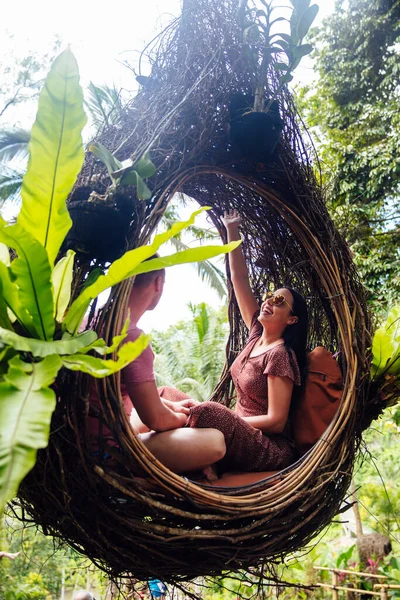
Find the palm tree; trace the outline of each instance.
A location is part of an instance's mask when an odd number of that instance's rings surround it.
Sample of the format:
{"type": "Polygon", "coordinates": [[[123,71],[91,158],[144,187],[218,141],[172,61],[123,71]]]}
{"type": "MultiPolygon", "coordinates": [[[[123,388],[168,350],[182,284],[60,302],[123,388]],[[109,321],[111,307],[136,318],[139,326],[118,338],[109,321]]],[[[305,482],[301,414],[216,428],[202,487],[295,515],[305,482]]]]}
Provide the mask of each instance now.
{"type": "Polygon", "coordinates": [[[30,132],[20,128],[4,129],[0,130],[0,206],[6,201],[18,201],[20,197],[20,190],[27,159],[28,155],[28,146],[30,138],[30,132]]]}
{"type": "MultiPolygon", "coordinates": [[[[222,299],[227,297],[226,277],[224,272],[221,270],[210,261],[202,261],[197,263],[192,263],[192,267],[196,269],[199,277],[209,285],[218,295],[222,299]]],[[[177,194],[175,198],[175,203],[170,203],[165,211],[160,224],[166,228],[171,226],[173,222],[180,219],[179,210],[180,206],[187,206],[187,198],[182,194],[177,194]]],[[[186,229],[185,235],[189,235],[194,241],[215,241],[218,243],[220,239],[218,234],[214,228],[205,228],[193,225],[186,229]]],[[[190,246],[184,242],[181,235],[179,235],[169,240],[175,251],[187,250],[190,246]]]]}
{"type": "Polygon", "coordinates": [[[121,92],[114,87],[95,85],[92,81],[87,88],[87,97],[85,100],[85,107],[89,115],[90,124],[98,130],[98,131],[111,125],[116,125],[120,121],[125,105],[122,98],[121,92]]]}
{"type": "Polygon", "coordinates": [[[30,132],[21,128],[15,128],[11,129],[4,129],[0,130],[0,163],[8,163],[15,160],[26,160],[28,153],[28,146],[30,138],[30,132]]]}
{"type": "Polygon", "coordinates": [[[203,401],[209,398],[219,379],[225,360],[225,348],[228,331],[226,309],[215,310],[203,303],[196,305],[189,305],[193,318],[189,321],[172,326],[165,332],[152,332],[152,343],[156,356],[155,364],[156,376],[158,385],[169,385],[175,387],[189,394],[198,400],[203,401]]]}
{"type": "MultiPolygon", "coordinates": [[[[0,206],[7,201],[18,201],[20,197],[20,190],[28,156],[28,147],[30,139],[30,131],[20,128],[2,128],[0,132],[0,206]]],[[[123,103],[120,92],[115,88],[111,88],[107,86],[98,86],[91,82],[87,89],[87,97],[85,105],[90,118],[88,123],[97,131],[112,124],[118,123],[123,109],[123,103]]]]}

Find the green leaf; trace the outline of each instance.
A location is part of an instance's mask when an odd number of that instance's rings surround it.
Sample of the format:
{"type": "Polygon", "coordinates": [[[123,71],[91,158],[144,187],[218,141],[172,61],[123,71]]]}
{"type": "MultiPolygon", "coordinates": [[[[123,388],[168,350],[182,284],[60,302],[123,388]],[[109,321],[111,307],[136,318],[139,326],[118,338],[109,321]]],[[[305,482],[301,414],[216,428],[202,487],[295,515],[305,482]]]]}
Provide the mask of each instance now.
{"type": "Polygon", "coordinates": [[[281,77],[280,82],[281,83],[290,83],[293,79],[293,75],[290,74],[290,73],[286,73],[281,77]]]}
{"type": "MultiPolygon", "coordinates": [[[[111,174],[112,178],[115,179],[120,179],[119,184],[120,185],[121,185],[122,177],[125,176],[133,170],[134,166],[133,160],[129,158],[122,161],[119,165],[118,169],[114,170],[111,174]]],[[[137,185],[134,182],[133,185],[137,185]]]]}
{"type": "Polygon", "coordinates": [[[292,54],[294,59],[300,62],[300,59],[306,55],[311,53],[314,47],[310,44],[305,44],[300,46],[296,46],[292,48],[292,54]]]}
{"type": "MultiPolygon", "coordinates": [[[[283,40],[290,46],[292,45],[292,37],[288,34],[280,33],[279,35],[282,39],[283,40]]],[[[277,43],[279,42],[274,42],[277,43]]]]}
{"type": "Polygon", "coordinates": [[[111,346],[107,346],[105,340],[101,338],[98,339],[88,346],[85,347],[80,350],[80,354],[86,354],[90,351],[94,350],[99,354],[104,355],[109,354],[115,352],[121,343],[126,337],[130,320],[129,316],[125,322],[124,326],[119,335],[113,337],[111,346]]]}
{"type": "Polygon", "coordinates": [[[161,257],[145,261],[133,269],[132,276],[176,265],[207,260],[219,255],[230,252],[239,246],[241,242],[239,240],[228,244],[215,246],[211,245],[203,246],[196,248],[191,248],[165,257],[161,257]]]}
{"type": "Polygon", "coordinates": [[[91,375],[97,378],[102,378],[110,375],[122,369],[139,356],[148,345],[149,336],[141,334],[138,339],[133,342],[128,342],[121,347],[117,354],[117,360],[106,360],[82,354],[76,354],[72,356],[62,357],[63,366],[74,371],[80,371],[91,375]]]}
{"type": "Polygon", "coordinates": [[[28,364],[21,361],[19,357],[14,357],[9,364],[9,369],[0,386],[0,420],[2,427],[0,438],[0,510],[4,509],[5,503],[14,497],[22,480],[35,464],[37,449],[47,447],[51,416],[56,404],[55,392],[47,387],[53,383],[62,364],[59,356],[50,356],[41,362],[28,364]]]}
{"type": "MultiPolygon", "coordinates": [[[[70,324],[69,326],[72,332],[75,333],[79,330],[91,303],[92,299],[89,294],[85,302],[82,302],[77,310],[75,310],[74,316],[72,321],[69,315],[70,309],[68,312],[68,319],[70,324]]],[[[104,275],[103,271],[100,267],[96,267],[93,271],[90,272],[86,280],[82,290],[81,295],[85,290],[93,285],[97,281],[100,276],[104,275]]],[[[67,332],[66,322],[65,324],[66,319],[63,320],[62,326],[63,330],[67,332]]]]}
{"type": "Polygon", "coordinates": [[[4,298],[3,289],[1,278],[0,279],[0,327],[2,327],[8,329],[12,329],[12,326],[7,309],[9,308],[4,298]]]}
{"type": "Polygon", "coordinates": [[[310,2],[310,0],[289,0],[297,13],[301,14],[305,11],[306,11],[309,6],[310,2]]]}
{"type": "Polygon", "coordinates": [[[149,178],[153,176],[156,172],[156,168],[150,159],[149,153],[147,151],[134,165],[134,170],[138,173],[140,177],[145,178],[149,178]]]}
{"type": "Polygon", "coordinates": [[[319,9],[318,5],[315,4],[310,6],[303,12],[302,12],[297,25],[297,36],[301,41],[307,34],[318,13],[319,9]]]}
{"type": "Polygon", "coordinates": [[[95,298],[103,291],[111,287],[132,276],[134,268],[157,252],[160,246],[189,226],[192,225],[197,215],[210,208],[204,207],[193,213],[187,221],[174,223],[169,230],[163,233],[156,235],[152,243],[127,252],[123,256],[112,263],[108,270],[107,274],[99,276],[95,283],[85,288],[78,298],[73,302],[63,323],[63,329],[75,334],[78,329],[84,314],[91,301],[95,298]]]}
{"type": "Polygon", "coordinates": [[[52,280],[54,292],[54,316],[58,322],[61,322],[63,318],[70,300],[75,252],[71,250],[68,250],[66,256],[61,259],[55,266],[52,273],[52,280]]]}
{"type": "Polygon", "coordinates": [[[137,187],[137,195],[138,199],[142,200],[146,200],[151,198],[152,194],[150,190],[138,173],[134,170],[129,170],[124,173],[121,179],[120,184],[121,186],[132,185],[137,187]]]}
{"type": "Polygon", "coordinates": [[[300,41],[298,37],[297,31],[298,19],[298,13],[295,11],[293,11],[290,20],[290,31],[291,45],[297,45],[300,41]]]}
{"type": "Polygon", "coordinates": [[[278,17],[271,21],[271,22],[269,26],[271,28],[278,22],[282,21],[286,21],[287,23],[288,19],[285,17],[278,17]]]}
{"type": "Polygon", "coordinates": [[[396,305],[391,310],[385,323],[379,328],[375,332],[372,345],[372,356],[371,379],[378,379],[386,374],[394,375],[400,377],[400,305],[396,305]]]}
{"type": "Polygon", "coordinates": [[[129,167],[131,168],[123,169],[114,173],[114,175],[121,174],[121,178],[119,184],[121,186],[126,186],[128,185],[137,186],[137,179],[138,175],[137,175],[136,171],[133,170],[133,167],[129,167]]]}
{"type": "Polygon", "coordinates": [[[55,325],[53,314],[53,295],[51,279],[51,270],[46,250],[42,245],[30,232],[25,230],[19,223],[10,226],[4,221],[0,222],[0,240],[17,251],[18,256],[11,264],[11,273],[18,288],[19,305],[28,312],[32,319],[26,317],[26,313],[16,307],[17,313],[11,305],[11,309],[30,334],[43,340],[53,339],[55,325]]]}
{"type": "Polygon", "coordinates": [[[110,177],[114,179],[119,177],[115,176],[114,172],[122,168],[122,163],[112,155],[110,151],[102,144],[100,142],[96,142],[90,146],[89,149],[99,160],[101,160],[106,167],[110,177]]]}
{"type": "Polygon", "coordinates": [[[22,207],[17,221],[46,248],[52,266],[62,243],[72,224],[66,205],[66,201],[83,163],[84,155],[82,144],[81,131],[86,122],[86,118],[83,108],[83,96],[79,81],[79,74],[76,60],[68,48],[54,61],[40,96],[36,120],[32,130],[29,148],[30,155],[27,172],[24,178],[22,188],[22,207]]]}
{"type": "Polygon", "coordinates": [[[91,82],[87,88],[88,97],[85,101],[85,107],[88,111],[90,115],[90,119],[92,123],[97,129],[101,129],[111,124],[117,124],[121,119],[123,112],[123,105],[120,92],[116,88],[112,88],[106,85],[96,85],[91,82]]]}
{"type": "Polygon", "coordinates": [[[274,69],[278,71],[285,71],[285,72],[289,70],[289,66],[285,63],[279,62],[275,62],[273,65],[274,69]]]}
{"type": "Polygon", "coordinates": [[[147,200],[151,198],[152,196],[151,190],[148,187],[140,176],[141,175],[137,174],[137,195],[138,199],[143,200],[147,200]]]}
{"type": "Polygon", "coordinates": [[[7,329],[0,327],[0,342],[21,352],[29,352],[35,357],[43,358],[53,354],[66,355],[73,354],[84,348],[94,342],[97,338],[97,334],[93,331],[87,331],[70,338],[61,340],[45,341],[27,338],[7,329]]]}
{"type": "Polygon", "coordinates": [[[2,292],[3,299],[8,309],[15,317],[21,325],[34,335],[35,332],[32,321],[32,317],[28,314],[25,308],[21,304],[19,297],[19,292],[18,287],[15,282],[11,280],[11,270],[5,266],[1,261],[0,263],[0,273],[2,292]]]}

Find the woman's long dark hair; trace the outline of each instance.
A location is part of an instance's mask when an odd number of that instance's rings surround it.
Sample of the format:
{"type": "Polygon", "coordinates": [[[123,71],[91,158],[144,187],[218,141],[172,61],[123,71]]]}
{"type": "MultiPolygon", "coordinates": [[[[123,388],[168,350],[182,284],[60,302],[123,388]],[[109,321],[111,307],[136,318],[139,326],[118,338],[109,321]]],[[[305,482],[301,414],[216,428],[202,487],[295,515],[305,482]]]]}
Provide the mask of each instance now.
{"type": "Polygon", "coordinates": [[[308,334],[308,312],[306,302],[302,295],[294,289],[287,287],[285,287],[291,294],[293,298],[292,314],[298,317],[297,322],[291,325],[288,325],[284,331],[283,336],[285,347],[287,348],[290,360],[292,357],[289,348],[293,350],[295,354],[300,371],[301,379],[301,383],[303,386],[305,380],[307,365],[307,355],[306,351],[308,334]]]}

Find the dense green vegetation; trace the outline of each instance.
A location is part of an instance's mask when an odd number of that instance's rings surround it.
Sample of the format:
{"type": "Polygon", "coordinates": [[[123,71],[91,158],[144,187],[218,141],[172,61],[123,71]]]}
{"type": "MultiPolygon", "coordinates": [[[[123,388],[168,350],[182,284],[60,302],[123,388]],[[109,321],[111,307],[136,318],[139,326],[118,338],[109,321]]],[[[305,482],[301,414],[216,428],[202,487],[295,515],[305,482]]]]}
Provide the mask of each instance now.
{"type": "Polygon", "coordinates": [[[60,598],[62,587],[66,590],[90,588],[103,593],[106,588],[106,581],[103,575],[86,559],[67,547],[60,548],[58,544],[50,536],[46,537],[34,527],[25,527],[9,514],[0,533],[0,550],[12,553],[21,553],[13,561],[6,558],[0,560],[0,600],[55,600],[60,598]]]}
{"type": "Polygon", "coordinates": [[[152,332],[152,342],[156,355],[155,367],[158,385],[169,385],[182,390],[198,400],[203,401],[209,398],[219,379],[225,360],[225,346],[228,333],[227,310],[224,308],[217,311],[203,303],[189,306],[193,316],[191,321],[181,322],[168,328],[166,332],[152,332]]]}
{"type": "Polygon", "coordinates": [[[337,226],[342,230],[352,249],[363,280],[370,292],[370,301],[377,315],[384,313],[400,296],[400,204],[398,199],[400,179],[400,121],[398,107],[398,92],[400,80],[400,56],[398,50],[400,11],[399,2],[391,0],[350,0],[337,2],[335,11],[315,33],[316,48],[314,62],[317,78],[316,83],[300,90],[300,105],[307,124],[312,130],[320,156],[324,179],[329,191],[331,213],[337,226]]]}

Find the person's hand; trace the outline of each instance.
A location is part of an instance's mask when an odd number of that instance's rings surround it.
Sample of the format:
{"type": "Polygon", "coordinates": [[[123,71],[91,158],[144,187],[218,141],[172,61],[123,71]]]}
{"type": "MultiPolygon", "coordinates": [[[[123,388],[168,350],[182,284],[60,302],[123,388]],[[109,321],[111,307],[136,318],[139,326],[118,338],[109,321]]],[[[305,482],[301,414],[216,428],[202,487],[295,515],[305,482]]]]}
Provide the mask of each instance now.
{"type": "Polygon", "coordinates": [[[188,408],[194,407],[200,404],[200,401],[197,400],[192,398],[188,398],[176,403],[177,404],[181,406],[181,407],[188,408]]]}
{"type": "Polygon", "coordinates": [[[186,427],[185,426],[188,420],[188,414],[181,412],[175,412],[175,416],[177,421],[177,425],[176,428],[186,427]]]}
{"type": "Polygon", "coordinates": [[[234,210],[225,211],[223,216],[222,221],[224,225],[227,230],[231,228],[238,228],[242,222],[242,219],[240,215],[236,209],[232,209],[234,210]]]}
{"type": "Polygon", "coordinates": [[[183,413],[186,415],[190,415],[190,408],[198,405],[200,402],[192,398],[188,398],[181,401],[170,401],[162,398],[163,403],[171,410],[177,413],[183,413]]]}

